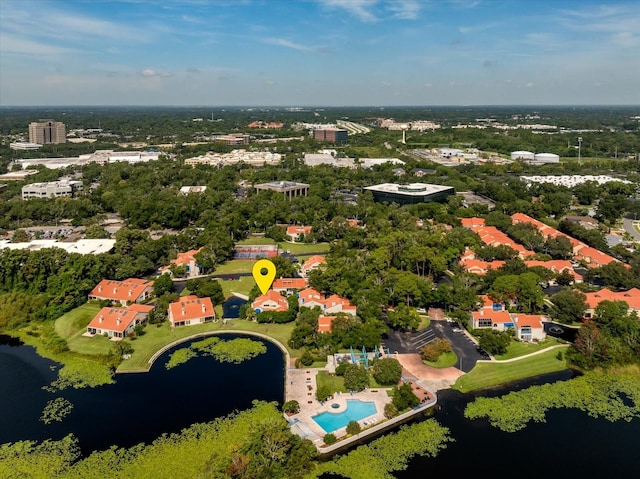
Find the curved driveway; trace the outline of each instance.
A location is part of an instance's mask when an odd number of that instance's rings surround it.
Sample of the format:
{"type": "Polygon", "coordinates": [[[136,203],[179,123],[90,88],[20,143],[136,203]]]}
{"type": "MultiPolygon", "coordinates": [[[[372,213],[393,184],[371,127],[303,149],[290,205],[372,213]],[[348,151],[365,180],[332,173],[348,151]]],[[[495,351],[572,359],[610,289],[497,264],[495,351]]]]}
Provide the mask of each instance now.
{"type": "Polygon", "coordinates": [[[626,232],[633,236],[634,239],[640,241],[640,233],[633,227],[634,220],[633,220],[629,218],[623,218],[623,227],[626,232]]]}

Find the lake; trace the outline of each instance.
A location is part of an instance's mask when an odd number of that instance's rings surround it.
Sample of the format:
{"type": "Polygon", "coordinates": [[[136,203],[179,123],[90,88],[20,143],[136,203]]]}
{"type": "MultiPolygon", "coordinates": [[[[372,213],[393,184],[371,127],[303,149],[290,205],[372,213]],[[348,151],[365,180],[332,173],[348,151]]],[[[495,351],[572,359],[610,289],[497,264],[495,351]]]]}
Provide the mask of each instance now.
{"type": "MultiPolygon", "coordinates": [[[[284,360],[281,352],[273,343],[266,342],[267,353],[238,365],[220,363],[209,357],[196,358],[169,371],[164,366],[171,351],[162,355],[149,373],[116,375],[116,384],[90,389],[66,390],[59,394],[75,404],[72,413],[61,423],[45,425],[38,420],[47,401],[58,396],[40,389],[56,378],[55,363],[37,356],[33,348],[19,345],[18,341],[0,336],[0,444],[24,439],[41,440],[48,438],[59,439],[72,432],[78,437],[84,454],[114,444],[126,447],[142,442],[149,442],[164,432],[177,432],[193,423],[208,421],[236,410],[248,409],[253,399],[282,402],[284,382],[284,360]]],[[[441,424],[449,428],[455,441],[435,458],[414,458],[407,469],[394,475],[399,479],[457,476],[462,473],[481,477],[510,475],[518,478],[563,477],[567,478],[607,476],[637,477],[640,472],[640,420],[611,423],[602,419],[594,419],[577,410],[556,410],[549,412],[547,423],[532,424],[517,433],[504,433],[482,420],[468,421],[463,416],[464,407],[474,396],[449,390],[440,392],[438,405],[432,415],[441,424]]],[[[530,385],[567,379],[570,375],[565,372],[525,381],[483,394],[493,396],[530,385]]],[[[238,335],[221,335],[227,340],[238,335]]]]}
{"type": "MultiPolygon", "coordinates": [[[[177,432],[194,423],[210,421],[233,411],[251,408],[253,399],[282,402],[284,387],[284,360],[281,350],[272,343],[265,341],[267,352],[241,364],[221,363],[211,357],[198,357],[168,371],[164,366],[172,351],[190,345],[186,342],[164,353],[147,373],[116,375],[116,383],[95,388],[69,389],[53,394],[40,389],[56,378],[55,363],[38,356],[33,348],[0,336],[0,443],[28,440],[59,439],[72,432],[78,437],[83,453],[106,448],[113,444],[124,447],[151,441],[165,432],[177,432]],[[38,420],[47,401],[60,396],[67,398],[74,406],[72,412],[60,423],[46,425],[38,420]]],[[[233,339],[239,335],[219,335],[225,339],[233,339]]]]}

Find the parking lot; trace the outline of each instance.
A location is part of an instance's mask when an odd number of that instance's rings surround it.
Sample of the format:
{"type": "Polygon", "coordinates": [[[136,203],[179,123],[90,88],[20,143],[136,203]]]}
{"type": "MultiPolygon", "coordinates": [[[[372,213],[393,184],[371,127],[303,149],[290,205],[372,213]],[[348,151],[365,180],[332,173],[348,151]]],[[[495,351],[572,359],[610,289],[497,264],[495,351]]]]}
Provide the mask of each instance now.
{"type": "Polygon", "coordinates": [[[383,347],[392,353],[411,354],[419,353],[421,348],[436,338],[442,338],[447,340],[452,344],[452,348],[458,359],[454,367],[468,373],[475,365],[478,360],[483,359],[488,359],[488,356],[484,355],[479,352],[476,344],[467,332],[455,322],[439,321],[432,320],[429,327],[413,333],[406,333],[394,331],[390,331],[387,338],[383,339],[383,347]]]}

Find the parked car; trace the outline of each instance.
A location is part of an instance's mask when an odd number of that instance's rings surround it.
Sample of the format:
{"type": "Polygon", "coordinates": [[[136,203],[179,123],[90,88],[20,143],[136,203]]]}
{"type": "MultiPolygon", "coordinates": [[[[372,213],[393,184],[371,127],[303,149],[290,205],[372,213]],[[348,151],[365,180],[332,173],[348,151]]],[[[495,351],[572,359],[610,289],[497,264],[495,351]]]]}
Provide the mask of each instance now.
{"type": "Polygon", "coordinates": [[[424,314],[426,313],[426,309],[424,308],[416,308],[417,313],[424,314]]]}
{"type": "Polygon", "coordinates": [[[462,333],[463,331],[463,330],[457,327],[455,328],[454,328],[451,330],[455,333],[462,333]]]}

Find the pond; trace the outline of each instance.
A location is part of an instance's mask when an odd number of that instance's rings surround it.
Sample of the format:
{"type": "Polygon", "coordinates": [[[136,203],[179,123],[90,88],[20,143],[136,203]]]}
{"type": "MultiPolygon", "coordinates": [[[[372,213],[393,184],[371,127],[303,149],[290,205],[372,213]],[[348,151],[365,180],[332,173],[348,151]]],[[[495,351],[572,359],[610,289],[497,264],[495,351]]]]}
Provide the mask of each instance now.
{"type": "MultiPolygon", "coordinates": [[[[72,432],[78,437],[84,453],[114,445],[125,447],[151,441],[163,433],[177,432],[194,423],[210,421],[235,411],[250,408],[254,399],[283,403],[285,360],[280,349],[272,343],[265,341],[267,352],[241,364],[221,363],[210,357],[198,357],[168,371],[164,366],[170,354],[175,349],[189,346],[189,342],[179,345],[163,354],[148,373],[116,375],[116,383],[95,388],[69,389],[53,394],[41,389],[56,378],[58,365],[37,355],[35,349],[0,335],[0,443],[29,440],[59,439],[72,432]],[[61,422],[47,425],[38,420],[47,401],[61,396],[70,401],[74,407],[70,415],[61,422]]],[[[228,334],[219,336],[226,339],[245,336],[228,334]]]]}

